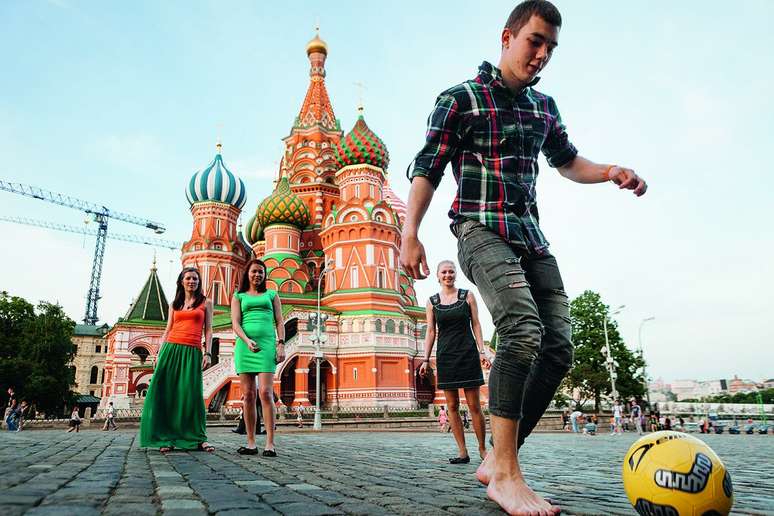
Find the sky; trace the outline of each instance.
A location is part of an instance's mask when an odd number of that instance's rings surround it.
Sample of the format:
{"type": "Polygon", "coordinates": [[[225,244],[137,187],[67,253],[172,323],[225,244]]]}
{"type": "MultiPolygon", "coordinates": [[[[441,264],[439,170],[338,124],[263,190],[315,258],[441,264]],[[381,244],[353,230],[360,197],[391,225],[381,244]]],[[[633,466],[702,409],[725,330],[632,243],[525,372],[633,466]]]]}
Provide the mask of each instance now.
{"type": "MultiPolygon", "coordinates": [[[[393,189],[406,201],[409,187],[404,170],[422,145],[427,117],[439,92],[475,75],[481,61],[499,62],[499,33],[514,3],[490,0],[476,10],[465,1],[380,3],[347,1],[282,3],[243,1],[108,2],[64,0],[0,1],[0,147],[2,180],[34,185],[165,224],[165,238],[181,242],[191,237],[191,217],[183,189],[192,174],[210,164],[220,137],[225,164],[245,181],[248,196],[243,222],[271,190],[286,136],[301,106],[308,84],[307,44],[317,22],[329,47],[326,82],[335,113],[346,132],[355,124],[360,82],[367,123],[387,144],[391,160],[388,172],[393,189]]],[[[587,159],[632,167],[650,183],[649,192],[640,199],[609,184],[579,185],[562,178],[542,160],[538,186],[541,221],[571,297],[594,289],[610,307],[626,306],[615,318],[629,348],[643,347],[651,377],[664,379],[745,377],[757,380],[774,377],[771,257],[774,253],[771,159],[774,78],[773,37],[768,25],[774,17],[774,2],[749,0],[733,4],[717,1],[660,2],[557,1],[564,19],[558,46],[536,89],[555,97],[573,143],[587,159]]],[[[59,302],[74,320],[83,319],[95,238],[1,222],[0,289],[27,299],[59,302]]],[[[147,277],[155,253],[152,247],[108,240],[98,315],[110,325],[124,314],[147,277]]],[[[446,225],[455,182],[448,169],[420,231],[431,265],[456,256],[456,243],[446,225]]],[[[0,214],[84,227],[84,213],[0,191],[0,214]]],[[[156,260],[168,298],[181,263],[179,251],[158,250],[156,260]]],[[[154,236],[142,227],[111,220],[110,232],[154,236]]],[[[432,277],[416,284],[421,304],[438,288],[432,277]]],[[[494,329],[486,312],[481,316],[487,339],[494,329]]],[[[460,278],[458,287],[473,287],[467,279],[460,278]]]]}

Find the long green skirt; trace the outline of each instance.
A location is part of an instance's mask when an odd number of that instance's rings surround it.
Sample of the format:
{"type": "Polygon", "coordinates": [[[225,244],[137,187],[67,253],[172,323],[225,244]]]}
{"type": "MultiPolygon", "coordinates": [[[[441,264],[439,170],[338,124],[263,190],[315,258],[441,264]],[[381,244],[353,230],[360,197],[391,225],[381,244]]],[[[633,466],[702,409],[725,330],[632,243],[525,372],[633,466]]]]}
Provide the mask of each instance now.
{"type": "Polygon", "coordinates": [[[204,405],[201,363],[202,353],[200,348],[165,342],[160,351],[144,404],[140,427],[140,447],[172,447],[180,449],[197,449],[199,444],[207,441],[206,430],[206,410],[204,405]]]}

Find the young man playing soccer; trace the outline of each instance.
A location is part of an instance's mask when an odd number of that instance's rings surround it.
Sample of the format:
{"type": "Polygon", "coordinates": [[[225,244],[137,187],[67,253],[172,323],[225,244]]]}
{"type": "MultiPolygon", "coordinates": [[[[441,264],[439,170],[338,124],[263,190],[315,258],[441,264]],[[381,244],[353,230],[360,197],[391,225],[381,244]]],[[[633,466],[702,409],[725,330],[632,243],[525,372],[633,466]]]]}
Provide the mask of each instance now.
{"type": "Polygon", "coordinates": [[[517,451],[542,416],[572,361],[568,302],[558,266],[539,227],[535,188],[539,151],[564,177],[583,184],[611,181],[641,197],[648,185],[630,169],[615,165],[594,163],[580,156],[570,142],[554,99],[533,89],[557,44],[562,17],[554,5],[544,0],[527,0],[514,8],[501,34],[502,50],[498,68],[484,61],[476,77],[441,93],[429,118],[425,145],[415,158],[407,214],[402,237],[401,264],[413,278],[422,279],[429,275],[424,248],[418,238],[418,229],[449,161],[458,185],[451,208],[452,230],[458,240],[458,261],[465,275],[476,284],[492,316],[500,341],[489,379],[489,402],[494,447],[479,468],[476,476],[487,485],[487,495],[510,514],[554,514],[560,511],[527,487],[519,467],[517,451]]]}

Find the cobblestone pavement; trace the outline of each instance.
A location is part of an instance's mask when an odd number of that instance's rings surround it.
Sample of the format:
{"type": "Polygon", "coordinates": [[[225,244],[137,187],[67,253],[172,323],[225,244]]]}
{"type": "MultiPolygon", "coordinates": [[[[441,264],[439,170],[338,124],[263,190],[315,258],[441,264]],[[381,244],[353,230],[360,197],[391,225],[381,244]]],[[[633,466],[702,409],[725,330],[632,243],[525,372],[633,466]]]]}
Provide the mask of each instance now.
{"type": "MultiPolygon", "coordinates": [[[[112,432],[84,431],[78,434],[44,430],[0,434],[0,513],[4,515],[125,514],[136,516],[157,514],[195,516],[200,515],[283,514],[308,516],[334,514],[496,514],[500,512],[472,476],[479,460],[458,467],[448,464],[447,458],[454,455],[455,447],[450,434],[389,432],[291,433],[277,436],[278,458],[242,457],[234,452],[244,439],[224,429],[208,429],[217,452],[176,452],[166,455],[137,448],[136,429],[112,432]]],[[[626,499],[620,478],[620,461],[636,435],[586,437],[567,434],[536,434],[529,439],[520,456],[529,482],[537,491],[561,504],[565,514],[634,514],[626,499]]],[[[774,514],[774,439],[769,436],[703,436],[730,468],[736,494],[735,512],[751,514],[774,514]]],[[[467,435],[472,452],[475,438],[467,435]]]]}

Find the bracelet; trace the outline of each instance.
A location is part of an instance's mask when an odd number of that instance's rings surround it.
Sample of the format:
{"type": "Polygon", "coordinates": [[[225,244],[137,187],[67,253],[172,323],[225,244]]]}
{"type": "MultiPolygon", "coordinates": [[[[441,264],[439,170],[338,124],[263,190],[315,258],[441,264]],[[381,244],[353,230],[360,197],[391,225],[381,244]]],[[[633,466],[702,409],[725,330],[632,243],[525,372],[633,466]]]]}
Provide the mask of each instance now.
{"type": "Polygon", "coordinates": [[[609,165],[605,172],[604,173],[604,177],[605,181],[609,181],[611,180],[610,173],[612,169],[617,167],[617,165],[609,165]]]}
{"type": "Polygon", "coordinates": [[[207,356],[212,357],[211,353],[209,352],[205,352],[204,355],[207,356]]]}
{"type": "Polygon", "coordinates": [[[429,359],[425,359],[421,362],[425,363],[429,363],[430,361],[429,359]]]}
{"type": "Polygon", "coordinates": [[[284,345],[285,343],[284,339],[279,339],[276,341],[278,345],[284,345]]]}

